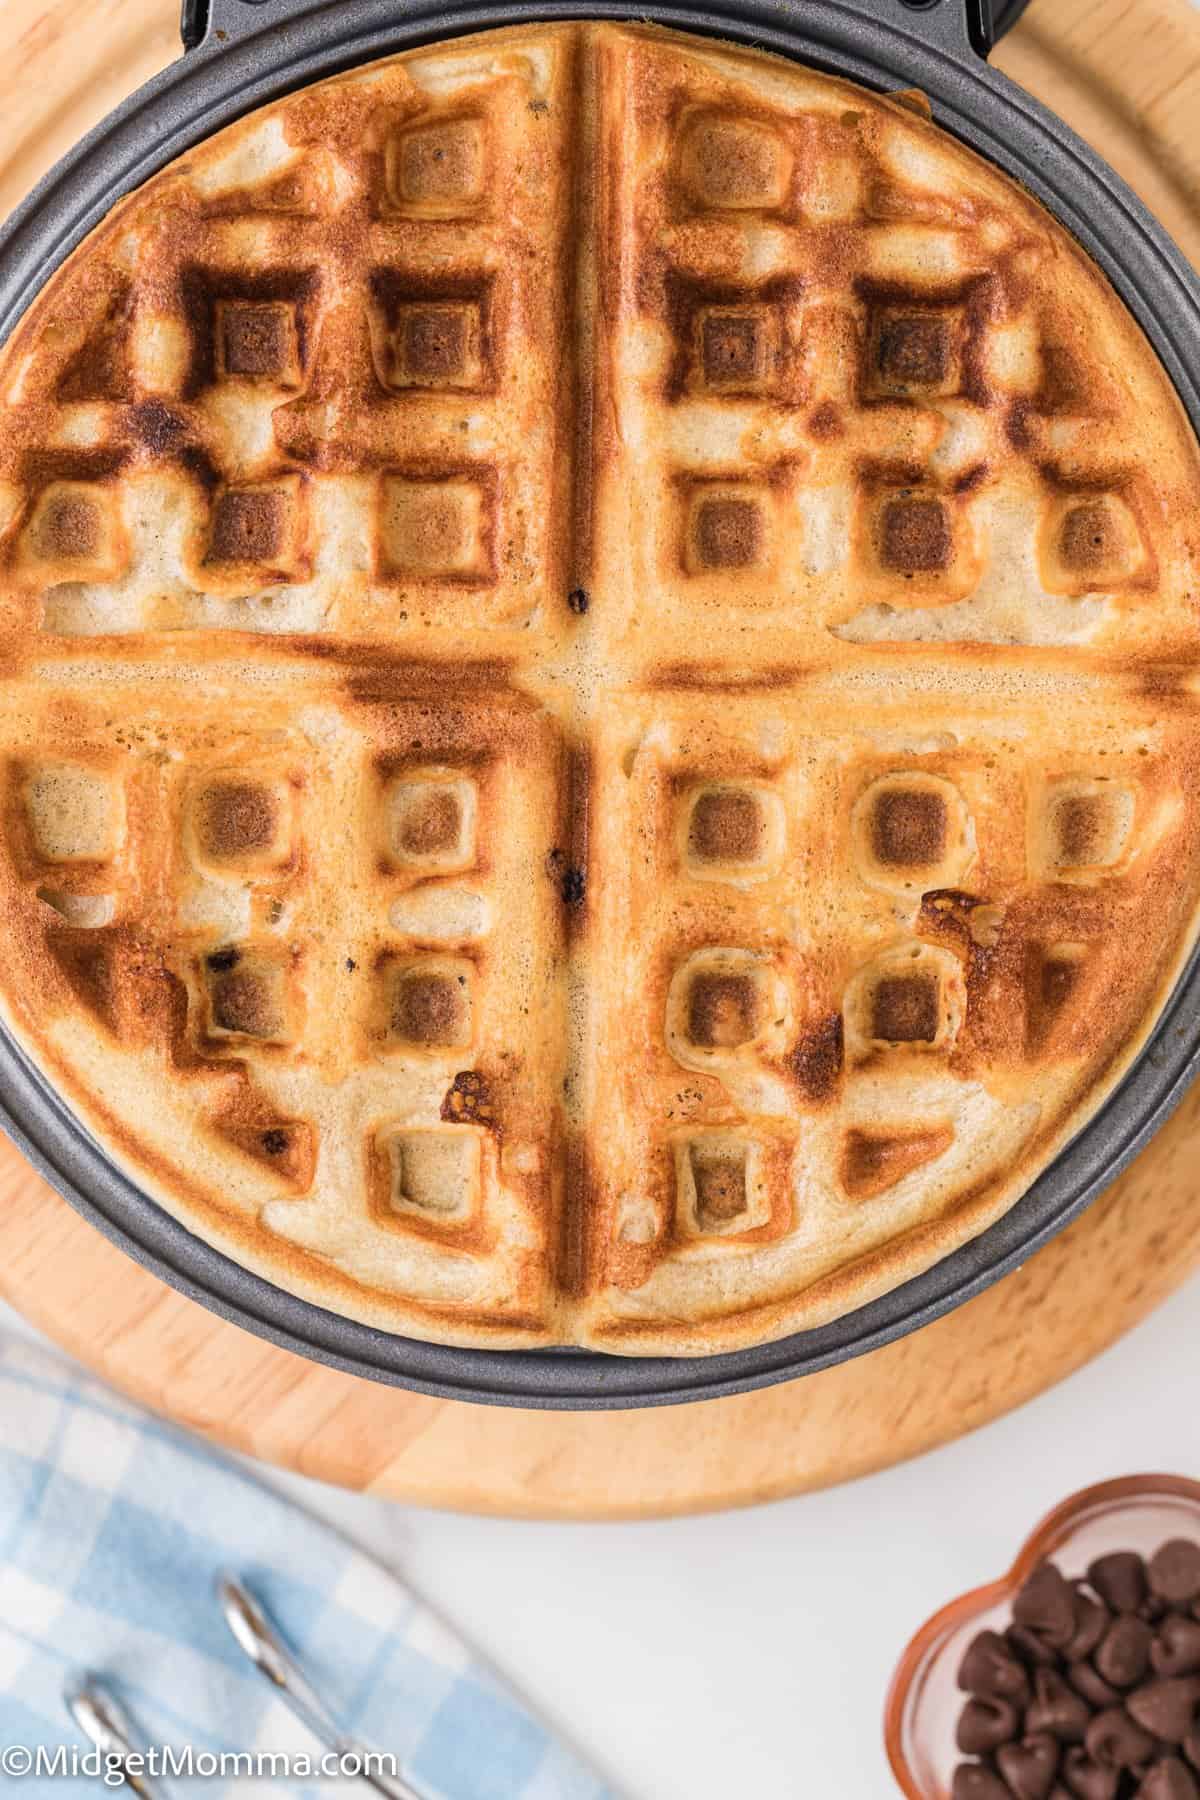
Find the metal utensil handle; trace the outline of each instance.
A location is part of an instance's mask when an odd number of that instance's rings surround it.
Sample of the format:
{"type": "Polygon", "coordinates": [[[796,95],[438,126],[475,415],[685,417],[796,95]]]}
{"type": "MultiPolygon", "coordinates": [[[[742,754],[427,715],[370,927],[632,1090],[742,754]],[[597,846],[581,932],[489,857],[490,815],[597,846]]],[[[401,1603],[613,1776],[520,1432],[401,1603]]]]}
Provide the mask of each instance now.
{"type": "Polygon", "coordinates": [[[86,1672],[72,1672],[64,1684],[63,1699],[82,1732],[107,1760],[108,1766],[117,1768],[127,1786],[142,1800],[167,1800],[166,1789],[144,1773],[130,1768],[127,1759],[144,1751],[144,1744],[133,1721],[112,1692],[98,1677],[86,1672]]]}
{"type": "MultiPolygon", "coordinates": [[[[959,55],[973,52],[984,57],[1030,4],[1030,0],[832,0],[843,12],[860,15],[868,24],[901,27],[913,35],[959,55]]],[[[182,0],[180,29],[184,49],[224,47],[268,23],[278,23],[320,10],[327,0],[182,0]]],[[[596,12],[605,13],[605,5],[599,4],[596,12]]]]}
{"type": "Polygon", "coordinates": [[[226,1623],[237,1644],[289,1708],[328,1749],[348,1761],[358,1759],[358,1778],[389,1800],[426,1800],[402,1775],[391,1776],[374,1766],[378,1755],[342,1732],[331,1710],[282,1641],[260,1604],[236,1577],[226,1572],[217,1578],[216,1595],[226,1623]]]}

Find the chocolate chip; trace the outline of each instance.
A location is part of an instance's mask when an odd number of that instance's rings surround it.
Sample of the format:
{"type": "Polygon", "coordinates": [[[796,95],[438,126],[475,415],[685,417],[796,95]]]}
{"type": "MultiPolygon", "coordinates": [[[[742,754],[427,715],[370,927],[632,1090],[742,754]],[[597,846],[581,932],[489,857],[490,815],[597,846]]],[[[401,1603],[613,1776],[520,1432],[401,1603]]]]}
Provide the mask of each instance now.
{"type": "Polygon", "coordinates": [[[1066,1683],[1060,1674],[1051,1669],[1038,1669],[1034,1676],[1034,1698],[1027,1711],[1025,1721],[1026,1730],[1031,1733],[1047,1732],[1063,1742],[1082,1742],[1091,1716],[1091,1711],[1086,1701],[1066,1683]]]}
{"type": "Polygon", "coordinates": [[[1138,1800],[1200,1800],[1200,1788],[1184,1763],[1175,1757],[1168,1757],[1157,1763],[1146,1773],[1138,1790],[1138,1800]]]}
{"type": "Polygon", "coordinates": [[[1104,1680],[1090,1662],[1082,1661],[1070,1666],[1067,1671],[1067,1680],[1094,1708],[1100,1709],[1120,1703],[1121,1696],[1119,1691],[1104,1680]]]}
{"type": "Polygon", "coordinates": [[[971,1697],[963,1708],[958,1721],[956,1736],[957,1747],[967,1755],[986,1755],[1001,1745],[1018,1737],[1021,1730],[1021,1717],[1017,1708],[1007,1700],[991,1697],[971,1697]]]}
{"type": "Polygon", "coordinates": [[[1200,1677],[1188,1677],[1153,1680],[1126,1696],[1126,1707],[1132,1718],[1154,1736],[1172,1744],[1182,1744],[1192,1730],[1200,1702],[1200,1677]]]}
{"type": "Polygon", "coordinates": [[[1088,1583],[1110,1610],[1120,1613],[1134,1613],[1148,1594],[1144,1560],[1134,1552],[1114,1552],[1098,1559],[1089,1566],[1087,1574],[1088,1583]]]}
{"type": "Polygon", "coordinates": [[[1200,1671],[1200,1623],[1186,1616],[1172,1615],[1162,1620],[1150,1649],[1150,1662],[1156,1673],[1163,1676],[1180,1676],[1200,1671]]]}
{"type": "Polygon", "coordinates": [[[985,1631],[978,1634],[968,1647],[959,1669],[957,1679],[959,1687],[971,1694],[1006,1698],[1023,1707],[1030,1698],[1028,1677],[1003,1638],[993,1631],[985,1631]]]}
{"type": "Polygon", "coordinates": [[[1104,1710],[1094,1716],[1087,1728],[1085,1739],[1087,1752],[1095,1763],[1114,1768],[1135,1768],[1149,1760],[1155,1751],[1154,1735],[1129,1716],[1124,1708],[1119,1706],[1104,1710]]]}
{"type": "Polygon", "coordinates": [[[1081,1746],[1073,1746],[1065,1752],[1062,1765],[1063,1780],[1070,1793],[1080,1800],[1115,1800],[1120,1783],[1120,1771],[1095,1763],[1081,1746]]]}
{"type": "Polygon", "coordinates": [[[1034,1631],[1018,1625],[1009,1625],[1003,1635],[1016,1656],[1031,1669],[1039,1667],[1057,1667],[1059,1660],[1059,1652],[1047,1643],[1034,1631]]]}
{"type": "Polygon", "coordinates": [[[1080,1584],[1075,1584],[1074,1600],[1076,1629],[1073,1636],[1062,1652],[1069,1663],[1077,1661],[1091,1654],[1105,1634],[1111,1622],[1111,1616],[1105,1606],[1086,1592],[1080,1584]]]}
{"type": "Polygon", "coordinates": [[[1163,1544],[1151,1559],[1148,1566],[1148,1578],[1152,1592],[1172,1605],[1184,1605],[1200,1597],[1200,1544],[1185,1539],[1176,1539],[1163,1544]]]}
{"type": "Polygon", "coordinates": [[[951,1788],[951,1800],[1012,1800],[1011,1789],[991,1770],[979,1763],[963,1763],[955,1770],[951,1788]]]}
{"type": "Polygon", "coordinates": [[[1057,1774],[1060,1750],[1054,1739],[1047,1732],[1027,1736],[1020,1743],[1008,1743],[996,1751],[997,1767],[1016,1800],[1047,1800],[1057,1774]]]}
{"type": "Polygon", "coordinates": [[[1056,1566],[1048,1561],[1040,1564],[1018,1592],[1013,1600],[1013,1619],[1015,1624],[1033,1632],[1048,1645],[1061,1649],[1069,1643],[1075,1632],[1076,1623],[1074,1590],[1056,1566]]]}
{"type": "Polygon", "coordinates": [[[1096,1669],[1106,1682],[1117,1688],[1132,1688],[1145,1676],[1149,1668],[1149,1651],[1153,1638],[1152,1628],[1145,1622],[1127,1613],[1114,1621],[1097,1648],[1093,1659],[1096,1669]]]}

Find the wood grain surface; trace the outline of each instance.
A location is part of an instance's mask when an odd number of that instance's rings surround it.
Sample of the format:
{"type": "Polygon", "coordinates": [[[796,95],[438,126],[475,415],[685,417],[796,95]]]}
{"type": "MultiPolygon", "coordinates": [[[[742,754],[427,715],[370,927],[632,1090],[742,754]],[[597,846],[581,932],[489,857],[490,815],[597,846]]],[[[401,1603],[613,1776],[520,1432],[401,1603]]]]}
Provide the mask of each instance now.
{"type": "MultiPolygon", "coordinates": [[[[152,1408],[222,1443],[328,1481],[422,1504],[518,1516],[614,1518],[671,1514],[751,1503],[850,1479],[970,1431],[1052,1385],[1128,1331],[1200,1264],[1200,1086],[1140,1159],[1076,1225],[987,1294],[903,1342],[817,1377],[736,1399],[638,1413],[565,1415],[468,1406],[398,1392],[312,1365],[219,1321],[138,1269],[79,1219],[6,1144],[0,1147],[0,1294],[83,1362],[152,1408]]],[[[1200,14],[1185,0],[1038,0],[995,59],[1093,141],[1133,184],[1194,259],[1200,262],[1200,14]]],[[[62,151],[132,88],[178,53],[176,0],[0,0],[0,212],[6,212],[62,151]]]]}

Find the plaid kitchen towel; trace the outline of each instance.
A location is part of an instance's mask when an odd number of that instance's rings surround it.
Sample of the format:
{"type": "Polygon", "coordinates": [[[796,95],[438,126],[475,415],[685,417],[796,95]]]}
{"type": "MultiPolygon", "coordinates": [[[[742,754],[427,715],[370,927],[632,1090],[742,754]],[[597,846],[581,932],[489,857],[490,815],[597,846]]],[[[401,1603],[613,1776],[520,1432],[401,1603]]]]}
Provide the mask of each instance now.
{"type": "MultiPolygon", "coordinates": [[[[86,1748],[62,1703],[63,1680],[72,1668],[102,1673],[150,1743],[196,1752],[322,1753],[235,1646],[212,1597],[215,1572],[229,1568],[246,1581],[348,1733],[398,1757],[402,1772],[429,1800],[604,1800],[610,1792],[407,1590],[365,1555],[240,1470],[34,1346],[0,1336],[0,1768],[15,1800],[91,1800],[103,1790],[92,1777],[22,1770],[23,1752],[37,1746],[86,1748]]],[[[163,1780],[165,1791],[242,1800],[252,1794],[328,1796],[335,1787],[315,1779],[163,1780]]]]}

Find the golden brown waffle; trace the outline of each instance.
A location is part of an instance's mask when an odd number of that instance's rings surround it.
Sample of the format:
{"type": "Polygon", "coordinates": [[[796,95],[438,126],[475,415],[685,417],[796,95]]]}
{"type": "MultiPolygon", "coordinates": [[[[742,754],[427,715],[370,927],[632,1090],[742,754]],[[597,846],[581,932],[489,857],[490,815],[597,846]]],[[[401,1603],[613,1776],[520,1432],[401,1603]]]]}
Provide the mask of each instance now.
{"type": "Polygon", "coordinates": [[[290,97],[211,139],[123,203],[49,284],[0,358],[0,743],[5,785],[0,993],[9,1024],[112,1154],[191,1229],[284,1287],[355,1317],[436,1340],[506,1346],[573,1341],[623,1352],[712,1352],[834,1317],[919,1271],[997,1218],[1098,1106],[1142,1045],[1194,935],[1200,895],[1200,456],[1169,382],[1101,275],[1038,206],[930,124],[915,99],[884,99],[771,58],[638,27],[562,25],[510,30],[389,61],[290,97]]]}

